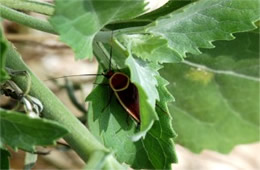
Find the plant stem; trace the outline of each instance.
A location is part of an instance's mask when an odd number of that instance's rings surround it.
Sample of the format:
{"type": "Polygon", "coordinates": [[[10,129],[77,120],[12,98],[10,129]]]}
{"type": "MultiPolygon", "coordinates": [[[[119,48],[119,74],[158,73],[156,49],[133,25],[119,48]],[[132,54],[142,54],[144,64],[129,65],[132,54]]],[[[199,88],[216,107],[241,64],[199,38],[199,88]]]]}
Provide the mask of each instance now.
{"type": "MultiPolygon", "coordinates": [[[[54,29],[51,24],[47,21],[41,20],[18,11],[12,9],[0,4],[0,11],[1,17],[15,22],[19,24],[20,24],[45,32],[56,34],[58,34],[54,29]]],[[[98,41],[105,42],[105,43],[109,42],[111,35],[111,31],[100,31],[100,32],[96,34],[94,41],[98,41]]],[[[1,1],[3,0],[0,0],[1,1]]]]}
{"type": "Polygon", "coordinates": [[[52,15],[54,11],[54,8],[52,4],[40,2],[33,1],[29,1],[13,0],[0,0],[0,4],[1,4],[10,8],[12,8],[20,10],[30,11],[39,13],[43,14],[52,15]]]}
{"type": "Polygon", "coordinates": [[[50,33],[57,34],[49,22],[42,20],[36,18],[23,13],[12,9],[0,4],[0,9],[1,17],[8,19],[17,23],[31,27],[36,29],[39,30],[50,33]]]}
{"type": "MultiPolygon", "coordinates": [[[[89,131],[64,105],[31,71],[26,65],[21,58],[19,54],[15,51],[11,45],[9,45],[9,48],[6,54],[7,56],[6,67],[16,70],[20,70],[27,71],[31,76],[32,83],[31,86],[30,95],[31,95],[39,99],[42,103],[44,107],[43,113],[44,117],[49,119],[54,120],[65,126],[69,132],[64,138],[70,145],[79,155],[84,161],[88,160],[90,155],[94,152],[99,151],[106,153],[109,152],[89,131]]],[[[19,76],[14,78],[15,83],[22,89],[25,90],[27,85],[26,78],[19,76]]]]}

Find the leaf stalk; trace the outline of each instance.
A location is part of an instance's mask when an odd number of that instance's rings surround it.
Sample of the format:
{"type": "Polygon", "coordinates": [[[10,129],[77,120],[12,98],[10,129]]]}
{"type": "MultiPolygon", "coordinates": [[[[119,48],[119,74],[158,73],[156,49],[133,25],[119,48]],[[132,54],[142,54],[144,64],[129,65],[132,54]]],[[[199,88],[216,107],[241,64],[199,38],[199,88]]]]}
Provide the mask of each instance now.
{"type": "Polygon", "coordinates": [[[25,25],[35,29],[50,33],[57,34],[57,32],[56,32],[48,21],[46,21],[39,19],[36,18],[15,10],[0,4],[0,9],[1,17],[2,17],[9,20],[13,21],[19,24],[25,25]]]}
{"type": "Polygon", "coordinates": [[[0,4],[1,4],[7,7],[19,10],[29,11],[38,13],[48,15],[52,15],[54,12],[54,8],[52,4],[48,3],[34,1],[30,1],[26,0],[25,1],[17,0],[0,0],[0,4]]]}
{"type": "MultiPolygon", "coordinates": [[[[42,103],[44,107],[43,112],[44,117],[49,119],[54,120],[65,126],[69,132],[64,138],[69,144],[79,155],[84,161],[87,161],[92,153],[96,151],[101,151],[106,153],[110,151],[104,147],[90,132],[64,105],[31,71],[26,65],[23,61],[18,53],[9,45],[9,48],[7,52],[7,57],[6,66],[12,69],[19,70],[23,70],[28,72],[31,76],[32,84],[30,94],[31,95],[39,99],[42,103]]],[[[21,89],[25,90],[27,85],[27,81],[24,77],[19,76],[12,79],[21,89]]]]}

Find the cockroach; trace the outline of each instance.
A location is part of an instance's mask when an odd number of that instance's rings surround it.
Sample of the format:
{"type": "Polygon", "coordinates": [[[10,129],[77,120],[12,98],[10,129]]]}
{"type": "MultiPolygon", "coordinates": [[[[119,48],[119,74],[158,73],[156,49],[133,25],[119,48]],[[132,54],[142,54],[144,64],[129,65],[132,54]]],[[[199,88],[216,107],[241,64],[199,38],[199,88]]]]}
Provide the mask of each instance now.
{"type": "Polygon", "coordinates": [[[138,123],[140,123],[140,114],[139,99],[139,95],[137,87],[132,83],[127,75],[121,72],[115,72],[111,70],[110,70],[103,75],[107,78],[108,78],[110,87],[113,91],[117,99],[121,105],[134,120],[138,123]]]}
{"type": "Polygon", "coordinates": [[[129,76],[122,72],[118,71],[114,71],[111,69],[112,51],[112,46],[110,50],[109,63],[109,67],[108,71],[106,71],[100,74],[88,74],[74,75],[59,77],[60,78],[76,76],[103,76],[108,79],[110,88],[112,89],[116,97],[120,104],[135,121],[139,124],[141,123],[140,115],[139,98],[138,87],[137,89],[136,85],[131,82],[129,76]]]}

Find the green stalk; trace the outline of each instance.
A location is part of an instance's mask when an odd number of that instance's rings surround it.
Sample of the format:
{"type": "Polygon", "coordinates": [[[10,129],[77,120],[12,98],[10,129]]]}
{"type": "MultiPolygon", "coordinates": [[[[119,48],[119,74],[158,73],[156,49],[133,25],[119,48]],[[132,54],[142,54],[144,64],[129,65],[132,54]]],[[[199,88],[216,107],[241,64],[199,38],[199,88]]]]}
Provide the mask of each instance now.
{"type": "Polygon", "coordinates": [[[50,33],[57,34],[55,30],[53,28],[49,22],[42,20],[36,18],[23,13],[12,9],[0,4],[0,9],[1,17],[2,17],[9,20],[13,21],[20,24],[28,26],[35,29],[50,33]]]}
{"type": "MultiPolygon", "coordinates": [[[[24,25],[41,31],[56,34],[58,34],[54,29],[51,24],[47,21],[42,20],[17,11],[0,4],[0,13],[3,18],[16,22],[16,23],[24,25]]],[[[95,37],[94,41],[99,41],[104,42],[106,43],[110,41],[111,33],[111,31],[100,31],[95,37]]],[[[0,0],[1,1],[3,0],[0,0]]]]}
{"type": "Polygon", "coordinates": [[[54,13],[54,8],[52,4],[40,2],[34,1],[30,1],[12,0],[0,0],[0,4],[1,4],[7,7],[20,10],[29,11],[38,13],[42,14],[51,15],[54,13]]]}
{"type": "MultiPolygon", "coordinates": [[[[65,126],[69,132],[64,138],[70,145],[79,155],[84,161],[87,161],[92,153],[99,151],[106,153],[109,152],[89,131],[64,105],[31,71],[26,65],[21,58],[19,54],[15,51],[11,45],[9,45],[9,48],[6,55],[7,55],[6,67],[16,70],[20,70],[27,71],[31,76],[31,80],[32,80],[30,92],[29,94],[39,99],[42,103],[44,107],[43,113],[44,117],[49,119],[54,120],[65,126]]],[[[13,78],[15,82],[21,89],[25,90],[27,85],[26,78],[21,76],[13,78]]]]}

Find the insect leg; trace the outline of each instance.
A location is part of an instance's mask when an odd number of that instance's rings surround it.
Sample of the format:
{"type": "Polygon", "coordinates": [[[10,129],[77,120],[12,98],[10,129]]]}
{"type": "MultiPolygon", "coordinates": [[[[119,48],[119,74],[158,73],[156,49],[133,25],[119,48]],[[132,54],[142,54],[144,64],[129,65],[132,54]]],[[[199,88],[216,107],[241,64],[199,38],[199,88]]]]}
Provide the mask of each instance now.
{"type": "Polygon", "coordinates": [[[37,151],[33,152],[33,154],[42,155],[46,155],[50,154],[51,151],[50,150],[48,151],[37,151]]]}
{"type": "Polygon", "coordinates": [[[84,105],[80,103],[75,95],[75,89],[72,83],[66,78],[65,79],[65,88],[67,92],[67,94],[71,101],[77,109],[81,111],[84,114],[88,113],[87,112],[87,111],[84,106],[84,105]]]}
{"type": "Polygon", "coordinates": [[[109,86],[109,84],[107,83],[92,83],[96,85],[109,86]]]}

